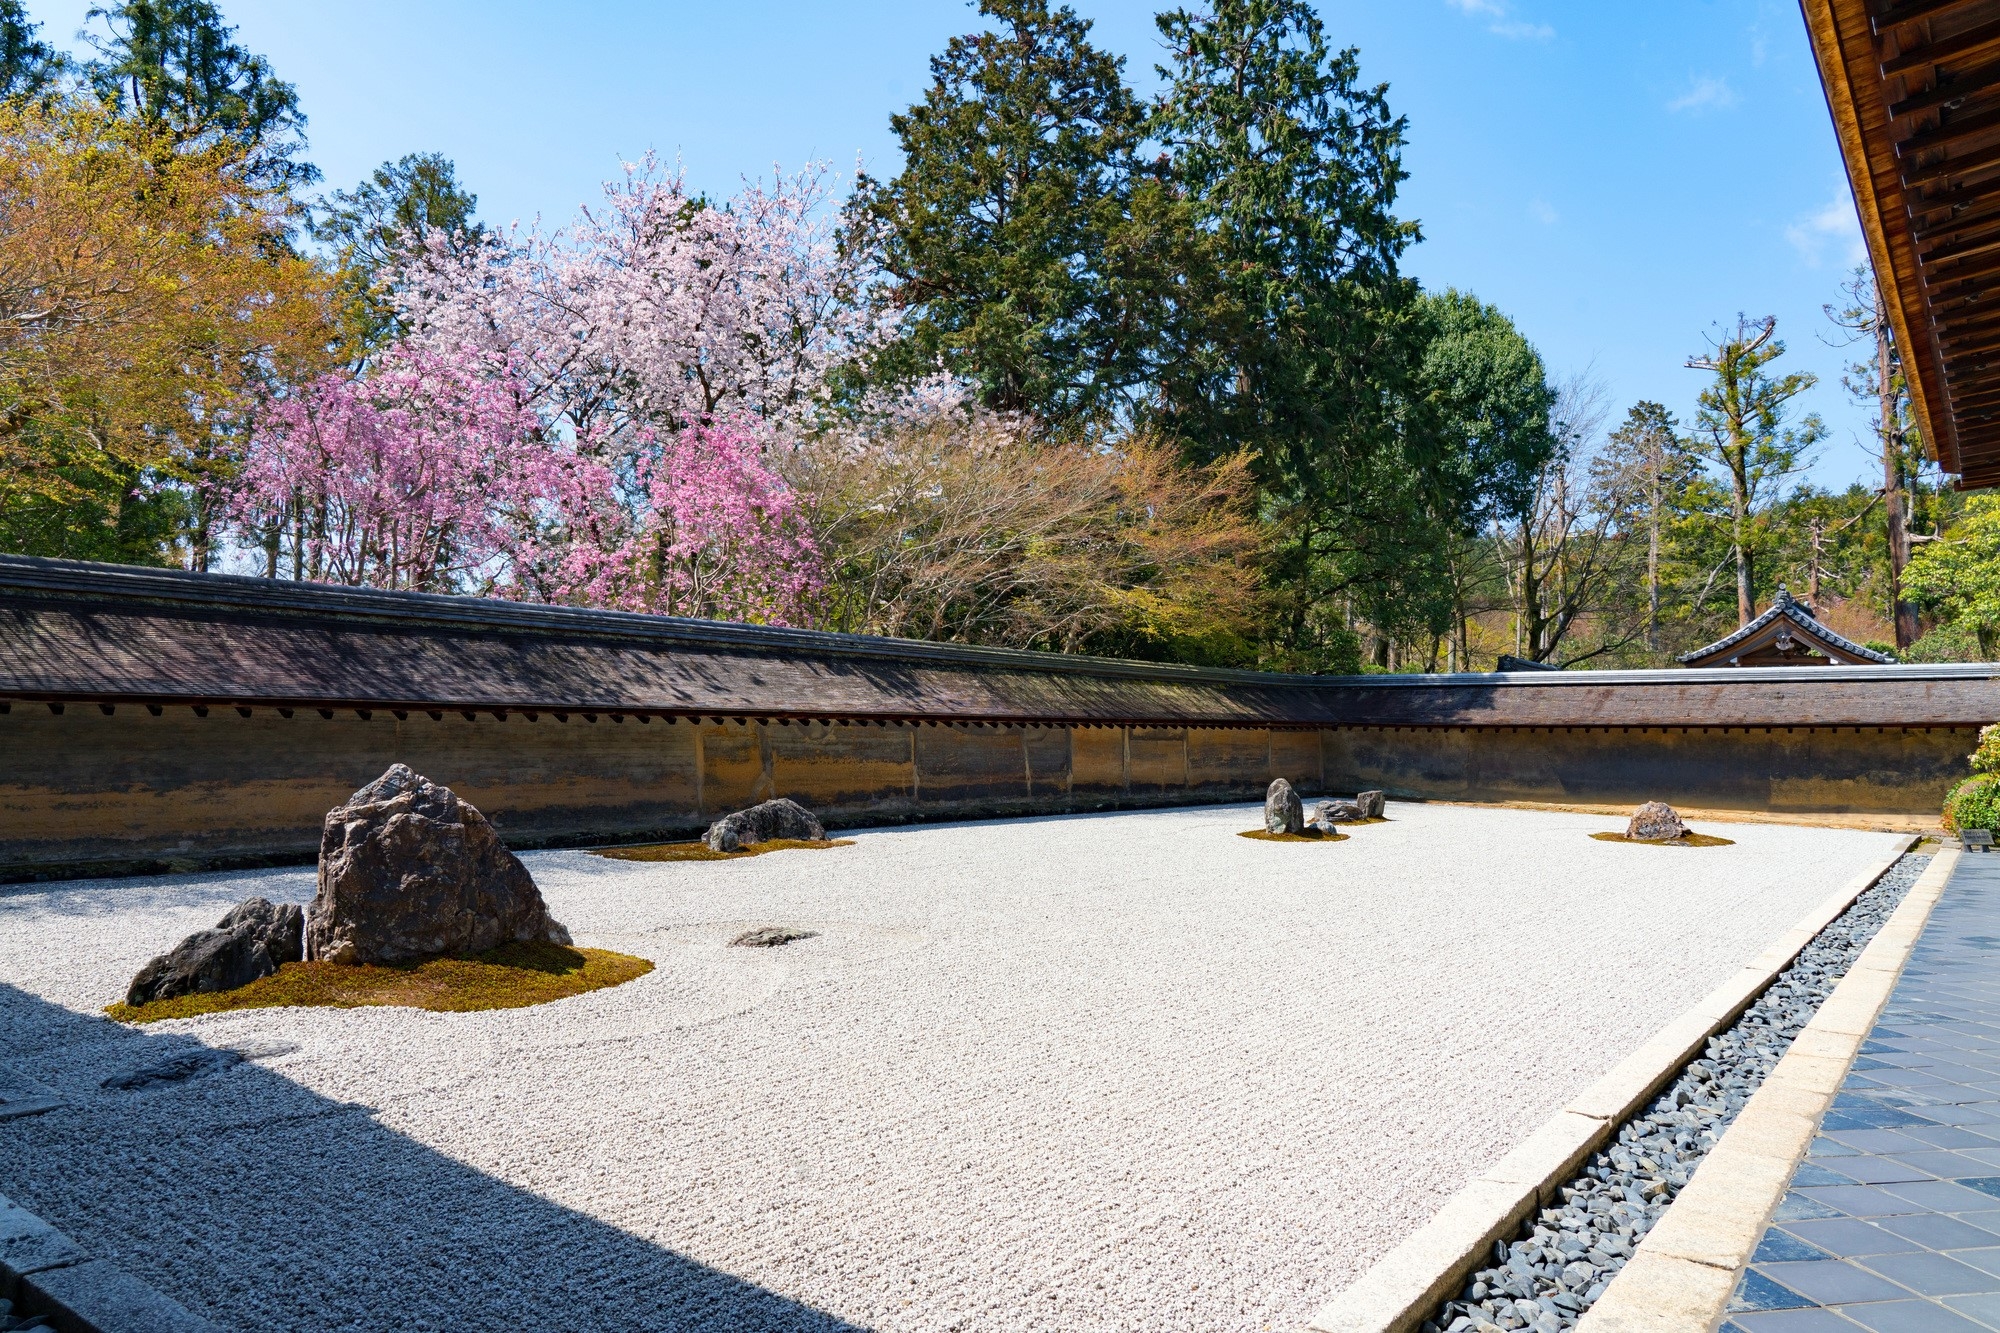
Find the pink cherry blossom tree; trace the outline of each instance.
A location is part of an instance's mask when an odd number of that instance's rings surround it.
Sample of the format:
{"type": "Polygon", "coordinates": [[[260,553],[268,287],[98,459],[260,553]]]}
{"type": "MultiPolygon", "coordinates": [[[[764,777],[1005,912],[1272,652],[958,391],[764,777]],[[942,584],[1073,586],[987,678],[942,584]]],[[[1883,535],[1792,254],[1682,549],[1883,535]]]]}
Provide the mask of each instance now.
{"type": "Polygon", "coordinates": [[[550,433],[527,404],[528,388],[502,358],[467,348],[450,355],[399,344],[359,380],[329,375],[296,396],[271,404],[256,427],[228,500],[228,513],[242,535],[267,549],[270,572],[362,586],[491,595],[663,613],[784,623],[795,621],[819,582],[817,556],[785,484],[763,464],[763,428],[747,419],[688,424],[660,441],[646,439],[626,483],[603,460],[599,440],[550,433]]]}
{"type": "Polygon", "coordinates": [[[683,423],[746,415],[782,430],[794,426],[820,402],[831,371],[886,336],[887,328],[861,298],[870,273],[866,259],[841,248],[834,233],[830,172],[823,163],[766,184],[754,181],[721,205],[690,193],[683,176],[649,156],[605,186],[603,202],[565,230],[497,233],[469,252],[453,256],[440,244],[396,275],[395,298],[416,342],[433,347],[476,346],[512,358],[544,423],[601,439],[617,453],[632,454],[677,432],[683,423]]]}
{"type": "Polygon", "coordinates": [[[453,354],[400,346],[381,358],[365,379],[325,376],[294,396],[268,404],[254,429],[226,505],[234,524],[270,553],[272,574],[289,564],[293,576],[379,588],[448,591],[488,585],[504,577],[510,525],[581,507],[609,489],[610,476],[601,463],[539,446],[539,422],[526,405],[525,387],[503,361],[469,349],[453,354]]]}
{"type": "Polygon", "coordinates": [[[759,425],[741,416],[716,422],[692,423],[640,450],[636,476],[638,498],[616,543],[571,545],[551,580],[555,598],[636,611],[781,624],[799,623],[822,581],[820,559],[793,494],[764,461],[766,447],[759,425]]]}

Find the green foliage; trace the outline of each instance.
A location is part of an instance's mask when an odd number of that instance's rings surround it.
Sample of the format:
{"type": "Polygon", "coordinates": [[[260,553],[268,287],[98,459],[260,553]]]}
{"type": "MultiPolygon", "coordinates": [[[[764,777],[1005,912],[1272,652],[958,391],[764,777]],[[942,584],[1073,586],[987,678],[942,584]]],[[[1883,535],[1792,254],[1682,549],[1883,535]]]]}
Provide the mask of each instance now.
{"type": "Polygon", "coordinates": [[[1946,797],[1943,809],[1943,820],[1946,830],[1983,829],[2000,831],[2000,724],[1981,728],[1978,745],[1968,760],[1974,775],[1957,785],[1946,797]]]}
{"type": "Polygon", "coordinates": [[[1090,22],[1046,0],[981,0],[979,9],[998,29],[955,38],[932,63],[933,83],[922,102],[890,120],[905,159],[902,171],[888,183],[862,177],[849,211],[848,244],[878,244],[891,302],[907,314],[904,337],[879,360],[879,374],[912,379],[941,368],[978,382],[986,407],[1031,414],[1056,427],[1106,411],[1135,374],[1133,333],[1113,310],[1106,255],[1123,224],[1145,117],[1122,77],[1122,61],[1089,43],[1090,22]]]}
{"type": "Polygon", "coordinates": [[[1396,267],[1418,229],[1393,214],[1405,122],[1389,112],[1385,89],[1361,85],[1357,52],[1329,48],[1320,20],[1303,0],[1223,0],[1204,13],[1172,10],[1157,20],[1172,61],[1152,126],[1164,149],[1162,214],[1178,229],[1176,283],[1154,311],[1153,391],[1141,412],[1198,460],[1250,449],[1275,537],[1265,577],[1275,603],[1270,628],[1279,652],[1332,661],[1343,658],[1353,615],[1379,626],[1393,620],[1434,624],[1449,617],[1438,589],[1437,524],[1453,517],[1431,438],[1404,428],[1397,405],[1410,390],[1425,342],[1414,286],[1396,267]]]}
{"type": "Polygon", "coordinates": [[[178,563],[182,533],[193,517],[187,494],[164,479],[129,469],[76,467],[68,470],[69,491],[61,500],[42,494],[10,494],[0,497],[0,550],[25,555],[165,567],[178,563]]]}
{"type": "Polygon", "coordinates": [[[0,99],[34,95],[50,85],[65,66],[64,56],[38,37],[39,26],[29,21],[21,0],[0,0],[0,99]]]}
{"type": "Polygon", "coordinates": [[[1946,797],[1943,806],[1943,822],[1946,830],[1952,832],[1968,829],[1985,829],[2000,832],[2000,774],[1980,773],[1959,783],[1946,797]]]}
{"type": "Polygon", "coordinates": [[[240,46],[212,0],[120,0],[111,6],[93,5],[85,18],[103,23],[104,34],[86,34],[99,56],[86,70],[97,91],[118,111],[191,140],[217,133],[249,149],[248,167],[259,184],[283,187],[306,185],[318,179],[317,169],[299,159],[306,121],[293,86],[277,78],[267,59],[240,46]]]}
{"type": "Polygon", "coordinates": [[[1974,773],[1983,774],[2000,773],[2000,725],[1989,725],[1981,728],[1975,751],[1969,757],[1970,766],[1974,773]]]}
{"type": "Polygon", "coordinates": [[[1987,495],[1970,496],[1962,519],[1944,539],[1922,545],[1912,557],[1904,580],[1909,593],[1921,604],[1976,639],[1980,660],[1993,660],[2000,641],[2000,496],[1987,495]]]}
{"type": "Polygon", "coordinates": [[[1519,514],[1531,501],[1537,469],[1550,458],[1556,446],[1550,418],[1557,399],[1540,356],[1504,313],[1468,294],[1450,289],[1419,298],[1418,313],[1424,340],[1412,410],[1423,453],[1431,462],[1431,475],[1461,531],[1469,532],[1496,514],[1519,514]]]}
{"type": "Polygon", "coordinates": [[[352,191],[336,191],[311,227],[313,238],[332,249],[337,267],[348,337],[361,353],[373,351],[403,332],[384,284],[396,266],[423,254],[435,235],[455,254],[481,242],[486,231],[475,215],[477,197],[459,185],[452,161],[438,153],[412,153],[395,162],[385,162],[352,191]]]}
{"type": "Polygon", "coordinates": [[[1908,663],[1973,663],[1982,660],[1977,638],[1969,628],[1962,625],[1947,623],[1932,629],[1908,648],[1899,650],[1896,655],[1900,661],[1908,663]]]}
{"type": "Polygon", "coordinates": [[[1791,424],[1791,403],[1818,382],[1810,372],[1775,373],[1769,368],[1787,349],[1775,336],[1775,318],[1752,321],[1739,316],[1736,327],[1714,339],[1710,353],[1690,360],[1689,366],[1711,372],[1713,379],[1700,395],[1696,436],[1728,482],[1730,503],[1729,537],[1736,571],[1739,617],[1747,620],[1754,612],[1756,600],[1755,565],[1767,526],[1758,522],[1776,484],[1803,466],[1807,453],[1826,433],[1816,414],[1791,424]]]}

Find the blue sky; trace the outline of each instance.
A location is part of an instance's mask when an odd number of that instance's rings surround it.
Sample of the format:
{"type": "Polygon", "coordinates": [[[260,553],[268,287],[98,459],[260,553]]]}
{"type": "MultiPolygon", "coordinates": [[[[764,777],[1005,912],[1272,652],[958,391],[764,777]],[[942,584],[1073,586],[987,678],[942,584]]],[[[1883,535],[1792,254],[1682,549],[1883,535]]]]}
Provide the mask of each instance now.
{"type": "MultiPolygon", "coordinates": [[[[1391,105],[1410,120],[1402,212],[1421,221],[1426,238],[1408,264],[1427,285],[1465,287],[1511,314],[1560,376],[1589,370],[1605,382],[1617,410],[1650,396],[1690,420],[1702,376],[1681,366],[1718,321],[1774,313],[1794,365],[1822,376],[1809,401],[1833,429],[1812,476],[1828,486],[1879,473],[1859,442],[1866,415],[1838,385],[1845,359],[1821,310],[1860,253],[1858,229],[1797,6],[1790,0],[1674,0],[1653,5],[1584,0],[1324,0],[1319,9],[1335,42],[1358,46],[1365,78],[1390,84],[1391,105]]],[[[425,149],[452,156],[489,222],[567,218],[621,162],[651,149],[682,158],[697,185],[726,194],[741,177],[817,157],[891,172],[897,158],[886,120],[927,85],[927,60],[951,35],[977,27],[973,10],[957,0],[882,0],[864,5],[791,0],[531,4],[516,0],[219,0],[243,41],[297,86],[310,121],[311,155],[333,187],[351,185],[382,160],[425,149]]],[[[1128,57],[1131,81],[1149,91],[1160,52],[1148,0],[1073,0],[1104,46],[1128,57]]],[[[27,0],[47,36],[66,43],[80,25],[89,0],[27,0]]]]}

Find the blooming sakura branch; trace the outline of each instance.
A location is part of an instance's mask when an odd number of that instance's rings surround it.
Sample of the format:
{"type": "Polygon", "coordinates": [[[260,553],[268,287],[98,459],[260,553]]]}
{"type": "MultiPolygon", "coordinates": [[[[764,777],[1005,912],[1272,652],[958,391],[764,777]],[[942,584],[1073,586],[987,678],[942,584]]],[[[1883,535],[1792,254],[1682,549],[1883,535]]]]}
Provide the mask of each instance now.
{"type": "Polygon", "coordinates": [[[271,404],[254,431],[227,510],[245,537],[265,549],[271,573],[379,588],[468,592],[664,613],[790,623],[819,582],[816,552],[797,526],[793,497],[762,461],[762,431],[745,420],[688,424],[666,434],[638,431],[626,482],[602,456],[601,440],[551,433],[527,405],[529,389],[504,358],[470,349],[446,356],[403,344],[381,359],[364,378],[325,376],[296,397],[271,404]]]}

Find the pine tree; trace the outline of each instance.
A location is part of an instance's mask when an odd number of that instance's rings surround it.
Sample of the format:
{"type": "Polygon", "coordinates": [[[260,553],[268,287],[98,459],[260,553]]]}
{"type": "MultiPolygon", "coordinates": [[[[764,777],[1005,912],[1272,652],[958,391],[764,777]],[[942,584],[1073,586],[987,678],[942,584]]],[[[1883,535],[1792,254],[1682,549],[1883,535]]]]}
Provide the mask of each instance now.
{"type": "Polygon", "coordinates": [[[312,226],[313,238],[332,248],[338,261],[349,339],[363,355],[404,332],[383,285],[397,266],[423,254],[433,236],[440,236],[455,254],[479,243],[486,233],[475,217],[477,198],[458,183],[453,162],[438,153],[415,153],[382,165],[352,191],[336,191],[312,226]]]}
{"type": "Polygon", "coordinates": [[[850,243],[878,243],[891,303],[904,312],[906,333],[880,362],[885,374],[915,377],[942,367],[976,381],[987,407],[1030,413],[1056,427],[1110,410],[1136,374],[1132,335],[1109,308],[1105,250],[1124,220],[1143,123],[1142,108],[1122,78],[1123,61],[1089,43],[1090,22],[1046,0],[981,0],[979,8],[996,29],[953,39],[932,63],[933,83],[922,102],[890,120],[904,153],[904,169],[890,182],[861,178],[850,213],[850,243]]]}
{"type": "Polygon", "coordinates": [[[248,167],[261,184],[293,188],[318,180],[318,170],[300,158],[306,121],[293,86],[277,78],[268,61],[240,46],[212,0],[121,0],[111,7],[93,6],[86,19],[103,23],[106,32],[88,37],[100,57],[87,70],[99,93],[119,111],[187,140],[214,133],[229,137],[249,150],[248,167]]]}
{"type": "Polygon", "coordinates": [[[29,21],[21,0],[0,0],[0,99],[34,95],[47,87],[64,67],[63,57],[52,47],[38,38],[39,26],[29,21]]]}
{"type": "MultiPolygon", "coordinates": [[[[1393,215],[1405,121],[1390,114],[1384,88],[1361,86],[1357,52],[1330,48],[1319,20],[1304,0],[1218,0],[1209,13],[1173,10],[1157,19],[1173,62],[1152,127],[1168,158],[1161,171],[1190,231],[1186,276],[1162,324],[1153,354],[1157,387],[1144,412],[1200,461],[1251,449],[1272,511],[1287,535],[1270,580],[1281,593],[1281,634],[1297,645],[1306,640],[1314,606],[1354,586],[1365,600],[1394,585],[1417,557],[1422,520],[1436,498],[1423,437],[1400,435],[1395,410],[1422,353],[1413,318],[1414,284],[1397,274],[1398,259],[1418,230],[1393,215]]],[[[1442,602],[1423,613],[1427,621],[1450,616],[1442,602]]],[[[1395,609],[1379,605],[1368,612],[1378,625],[1395,609]]]]}
{"type": "Polygon", "coordinates": [[[1646,541],[1644,642],[1656,654],[1661,646],[1663,567],[1668,529],[1684,491],[1698,467],[1672,413],[1659,403],[1643,400],[1629,409],[1625,423],[1608,437],[1607,464],[1630,474],[1646,541]]]}
{"type": "Polygon", "coordinates": [[[1799,469],[1811,447],[1826,434],[1818,416],[1809,414],[1796,426],[1786,425],[1792,401],[1817,384],[1817,377],[1807,371],[1775,376],[1765,369],[1785,352],[1784,343],[1775,339],[1775,317],[1754,321],[1739,316],[1734,331],[1725,330],[1713,341],[1711,352],[1688,359],[1687,367],[1708,371],[1715,377],[1699,397],[1698,436],[1709,458],[1723,470],[1730,487],[1730,539],[1735,567],[1739,626],[1755,616],[1754,564],[1759,542],[1760,504],[1778,482],[1799,469]]]}

